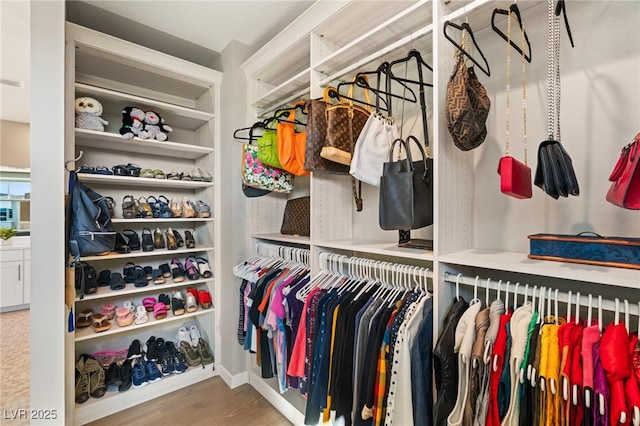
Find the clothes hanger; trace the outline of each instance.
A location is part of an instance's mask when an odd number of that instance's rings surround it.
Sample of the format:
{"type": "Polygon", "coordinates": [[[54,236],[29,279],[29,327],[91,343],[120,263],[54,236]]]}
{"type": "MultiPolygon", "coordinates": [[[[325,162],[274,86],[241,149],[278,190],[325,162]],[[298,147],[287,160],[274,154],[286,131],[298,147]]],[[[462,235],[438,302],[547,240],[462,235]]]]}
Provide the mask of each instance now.
{"type": "Polygon", "coordinates": [[[564,19],[564,20],[566,28],[567,28],[567,32],[572,48],[575,48],[569,24],[566,9],[566,5],[565,0],[558,0],[555,10],[555,16],[559,16],[562,11],[564,19]]]}
{"type": "Polygon", "coordinates": [[[423,67],[426,67],[429,71],[433,72],[432,68],[429,64],[425,62],[420,53],[417,49],[413,48],[408,52],[407,57],[400,59],[396,60],[389,63],[388,71],[392,78],[393,79],[401,83],[408,83],[417,84],[421,89],[424,87],[433,87],[433,84],[424,82],[423,75],[423,67]],[[394,74],[392,70],[393,66],[399,64],[406,62],[409,62],[413,59],[415,59],[419,78],[419,80],[415,80],[409,79],[405,77],[399,77],[394,74]]]}
{"type": "Polygon", "coordinates": [[[253,131],[257,129],[265,129],[265,125],[264,121],[260,121],[256,122],[252,125],[253,126],[236,129],[233,134],[233,138],[239,140],[248,140],[250,143],[258,138],[261,135],[253,135],[253,131]],[[247,136],[240,135],[240,132],[245,132],[243,131],[249,131],[247,136]]]}
{"type": "MultiPolygon", "coordinates": [[[[539,331],[539,337],[542,333],[542,328],[544,325],[544,312],[545,303],[546,287],[541,286],[539,292],[539,298],[538,311],[539,315],[537,324],[540,324],[539,331]]],[[[531,365],[530,380],[531,385],[534,389],[536,387],[538,382],[537,377],[537,371],[535,366],[531,365]]],[[[541,389],[544,390],[544,380],[540,380],[541,389]]]]}
{"type": "Polygon", "coordinates": [[[459,301],[460,299],[459,290],[459,286],[460,278],[463,276],[461,275],[463,274],[459,273],[456,278],[456,285],[455,289],[456,293],[455,292],[456,297],[456,301],[459,301]]]}
{"type": "MultiPolygon", "coordinates": [[[[345,99],[353,101],[372,108],[376,108],[376,105],[369,102],[346,95],[343,95],[340,91],[341,87],[352,86],[357,86],[357,82],[355,81],[348,81],[339,83],[335,88],[330,88],[328,93],[329,97],[341,101],[345,99]]],[[[386,100],[385,103],[386,106],[386,100]]]]}
{"type": "Polygon", "coordinates": [[[446,21],[444,24],[443,32],[446,39],[450,41],[460,52],[469,58],[472,62],[478,66],[478,67],[485,75],[490,76],[490,68],[488,63],[484,55],[478,45],[476,41],[472,31],[468,23],[464,22],[462,25],[458,25],[450,21],[446,21]],[[462,46],[447,34],[447,27],[452,27],[459,30],[463,31],[467,31],[476,49],[481,56],[484,62],[485,66],[483,66],[465,50],[466,49],[462,46]]]}
{"type": "Polygon", "coordinates": [[[501,37],[506,41],[508,41],[514,49],[524,57],[530,64],[532,60],[532,52],[530,42],[527,34],[524,28],[520,12],[517,3],[512,3],[508,10],[495,8],[493,12],[491,22],[492,29],[501,37]],[[503,31],[496,26],[495,21],[496,15],[506,15],[507,19],[511,19],[512,12],[516,16],[518,24],[524,36],[524,38],[528,48],[528,54],[522,51],[521,47],[516,44],[505,35],[503,31]]]}
{"type": "MultiPolygon", "coordinates": [[[[418,102],[414,91],[402,81],[391,74],[391,79],[396,81],[406,89],[410,97],[407,97],[394,93],[388,85],[389,84],[385,84],[385,90],[379,89],[380,82],[384,81],[386,83],[389,72],[388,70],[389,62],[384,61],[375,71],[365,71],[359,72],[356,76],[356,84],[361,87],[370,90],[375,93],[380,97],[380,95],[384,95],[387,97],[391,97],[405,100],[414,103],[418,102]],[[369,85],[367,75],[376,75],[376,88],[369,85]]],[[[383,100],[388,106],[388,100],[383,100]]]]}
{"type": "Polygon", "coordinates": [[[515,312],[517,308],[517,302],[518,292],[519,282],[517,282],[515,286],[514,293],[513,311],[515,312]]]}

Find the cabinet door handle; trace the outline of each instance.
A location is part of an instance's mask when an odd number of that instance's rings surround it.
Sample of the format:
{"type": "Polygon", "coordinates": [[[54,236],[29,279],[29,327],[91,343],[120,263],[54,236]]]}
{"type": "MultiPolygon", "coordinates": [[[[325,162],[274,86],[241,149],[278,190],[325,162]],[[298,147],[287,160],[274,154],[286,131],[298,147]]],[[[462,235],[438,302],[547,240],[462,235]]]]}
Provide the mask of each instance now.
{"type": "Polygon", "coordinates": [[[21,265],[18,265],[18,281],[22,280],[21,279],[21,265]]]}

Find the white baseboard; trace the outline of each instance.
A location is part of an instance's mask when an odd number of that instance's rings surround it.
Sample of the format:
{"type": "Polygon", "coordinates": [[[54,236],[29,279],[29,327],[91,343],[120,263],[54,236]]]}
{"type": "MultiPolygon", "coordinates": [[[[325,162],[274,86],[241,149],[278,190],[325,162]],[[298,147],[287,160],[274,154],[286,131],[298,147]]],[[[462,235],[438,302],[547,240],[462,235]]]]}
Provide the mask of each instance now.
{"type": "Polygon", "coordinates": [[[249,383],[268,401],[283,415],[294,425],[304,425],[304,414],[298,410],[295,406],[288,401],[277,391],[269,384],[257,374],[253,371],[249,371],[249,383]]]}
{"type": "Polygon", "coordinates": [[[217,365],[217,369],[220,376],[231,389],[235,388],[248,382],[248,375],[246,371],[240,373],[233,376],[225,367],[221,365],[217,365]]]}

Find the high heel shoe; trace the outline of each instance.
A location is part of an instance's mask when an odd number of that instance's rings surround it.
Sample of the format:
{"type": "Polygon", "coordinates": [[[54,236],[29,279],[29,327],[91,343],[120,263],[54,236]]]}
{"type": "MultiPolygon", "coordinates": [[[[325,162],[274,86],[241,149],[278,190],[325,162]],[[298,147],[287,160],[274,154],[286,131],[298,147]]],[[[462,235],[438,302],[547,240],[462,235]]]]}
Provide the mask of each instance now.
{"type": "Polygon", "coordinates": [[[152,234],[150,228],[144,228],[142,232],[142,250],[146,252],[149,251],[153,251],[154,249],[154,243],[152,234]]]}
{"type": "Polygon", "coordinates": [[[195,218],[196,216],[196,211],[195,207],[191,201],[183,197],[182,202],[182,217],[185,218],[195,218]]]}
{"type": "Polygon", "coordinates": [[[166,235],[167,247],[168,250],[177,250],[177,247],[178,248],[176,239],[171,228],[170,228],[166,230],[165,235],[166,235]]]}
{"type": "Polygon", "coordinates": [[[165,247],[165,241],[162,233],[160,229],[161,228],[157,228],[154,234],[154,249],[164,249],[165,247]]]}
{"type": "Polygon", "coordinates": [[[171,208],[172,216],[175,218],[182,217],[183,210],[182,209],[182,205],[177,201],[173,199],[172,199],[169,204],[170,210],[171,208]]]}
{"type": "Polygon", "coordinates": [[[153,218],[153,210],[146,198],[141,196],[138,200],[138,204],[136,213],[136,217],[141,218],[153,218]]]}
{"type": "Polygon", "coordinates": [[[191,248],[195,248],[195,240],[193,234],[191,230],[196,231],[192,228],[188,228],[185,232],[185,236],[186,248],[191,249],[191,248]]]}
{"type": "Polygon", "coordinates": [[[184,241],[181,235],[178,230],[173,230],[173,233],[175,237],[177,244],[178,248],[183,247],[184,245],[184,241]]]}
{"type": "Polygon", "coordinates": [[[133,219],[136,213],[136,209],[135,200],[132,195],[127,195],[123,197],[122,208],[122,214],[124,219],[133,219]]]}

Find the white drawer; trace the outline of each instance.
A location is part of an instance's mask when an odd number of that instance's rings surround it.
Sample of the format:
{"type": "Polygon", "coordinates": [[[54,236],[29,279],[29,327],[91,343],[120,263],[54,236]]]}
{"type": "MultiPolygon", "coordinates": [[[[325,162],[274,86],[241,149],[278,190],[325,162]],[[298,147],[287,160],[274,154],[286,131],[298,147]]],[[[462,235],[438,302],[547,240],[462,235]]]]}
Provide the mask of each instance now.
{"type": "Polygon", "coordinates": [[[17,250],[13,250],[3,249],[5,250],[0,250],[0,261],[22,261],[23,259],[23,251],[25,251],[21,249],[17,250]]]}

